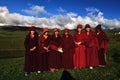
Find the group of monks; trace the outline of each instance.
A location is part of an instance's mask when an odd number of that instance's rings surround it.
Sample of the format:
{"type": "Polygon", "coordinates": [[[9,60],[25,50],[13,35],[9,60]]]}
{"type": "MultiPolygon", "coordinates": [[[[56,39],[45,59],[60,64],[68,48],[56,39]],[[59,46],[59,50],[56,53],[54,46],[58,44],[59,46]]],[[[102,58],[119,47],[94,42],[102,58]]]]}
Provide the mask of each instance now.
{"type": "Polygon", "coordinates": [[[43,28],[43,31],[41,35],[39,37],[35,27],[33,26],[32,25],[29,29],[29,33],[26,37],[24,43],[26,51],[25,58],[25,64],[24,68],[25,74],[26,75],[31,72],[35,72],[40,73],[44,71],[49,71],[54,72],[58,70],[59,69],[64,68],[65,70],[68,69],[75,69],[80,68],[78,69],[84,68],[88,68],[93,69],[93,67],[101,66],[102,67],[106,65],[105,55],[106,55],[108,40],[108,38],[106,34],[102,29],[100,24],[96,26],[95,31],[92,30],[90,25],[88,24],[85,25],[85,30],[83,30],[83,26],[80,24],[75,28],[77,28],[75,33],[72,36],[69,32],[71,31],[69,29],[65,28],[63,31],[63,35],[60,35],[59,32],[60,31],[58,28],[54,28],[53,31],[53,35],[49,35],[49,30],[47,27],[43,28]]]}

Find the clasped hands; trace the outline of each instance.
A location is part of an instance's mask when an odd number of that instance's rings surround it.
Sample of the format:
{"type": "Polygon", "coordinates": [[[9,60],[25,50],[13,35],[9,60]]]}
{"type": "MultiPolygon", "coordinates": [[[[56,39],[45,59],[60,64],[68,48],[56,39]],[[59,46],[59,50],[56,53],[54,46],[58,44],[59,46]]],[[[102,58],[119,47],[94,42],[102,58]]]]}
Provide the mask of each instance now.
{"type": "Polygon", "coordinates": [[[75,45],[80,46],[80,44],[83,42],[75,42],[75,45]]]}

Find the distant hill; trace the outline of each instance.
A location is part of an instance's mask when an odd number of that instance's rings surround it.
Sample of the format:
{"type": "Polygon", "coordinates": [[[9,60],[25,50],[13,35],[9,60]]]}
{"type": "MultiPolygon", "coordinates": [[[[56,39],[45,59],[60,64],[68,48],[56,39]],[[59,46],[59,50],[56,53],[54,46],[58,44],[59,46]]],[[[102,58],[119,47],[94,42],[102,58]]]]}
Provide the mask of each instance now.
{"type": "MultiPolygon", "coordinates": [[[[17,31],[28,31],[29,27],[23,26],[0,26],[0,29],[7,31],[12,31],[10,32],[17,31]]],[[[35,28],[38,29],[42,29],[40,28],[35,28]]]]}
{"type": "MultiPolygon", "coordinates": [[[[6,31],[14,32],[15,31],[28,31],[29,27],[27,26],[0,26],[0,29],[6,31]]],[[[120,32],[120,28],[116,28],[114,29],[105,29],[105,30],[108,34],[112,34],[120,32]]],[[[42,31],[42,28],[40,28],[36,27],[37,30],[42,31]]],[[[74,31],[76,30],[72,30],[70,31],[74,31]]],[[[51,29],[50,31],[52,31],[51,29]]],[[[93,29],[94,31],[94,28],[93,29]]]]}

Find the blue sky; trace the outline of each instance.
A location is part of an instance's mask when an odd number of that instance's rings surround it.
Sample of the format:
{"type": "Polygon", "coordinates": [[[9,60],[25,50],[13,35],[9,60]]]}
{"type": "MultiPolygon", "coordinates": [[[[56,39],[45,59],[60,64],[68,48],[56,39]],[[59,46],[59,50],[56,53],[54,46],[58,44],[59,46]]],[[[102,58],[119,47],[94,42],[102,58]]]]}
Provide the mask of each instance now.
{"type": "Polygon", "coordinates": [[[80,17],[84,18],[90,14],[94,15],[94,16],[98,17],[98,14],[101,13],[102,13],[102,18],[103,16],[104,20],[114,20],[114,19],[118,20],[119,23],[120,19],[120,4],[119,6],[120,0],[0,0],[0,7],[4,7],[4,6],[8,9],[9,13],[10,14],[15,13],[19,14],[23,16],[32,16],[36,17],[37,15],[37,18],[46,18],[48,19],[52,17],[52,16],[59,15],[67,15],[69,13],[73,13],[77,15],[78,16],[74,16],[76,17],[80,16],[80,17]],[[35,11],[38,10],[38,6],[39,7],[39,11],[35,11]]]}
{"type": "MultiPolygon", "coordinates": [[[[18,13],[25,15],[29,15],[27,14],[26,14],[21,10],[26,9],[30,9],[28,8],[32,5],[35,5],[44,6],[46,10],[53,14],[60,14],[57,11],[58,8],[60,7],[68,12],[73,12],[79,14],[77,15],[86,16],[87,14],[87,13],[85,9],[85,8],[92,7],[96,8],[103,12],[105,17],[110,19],[115,18],[120,18],[120,4],[119,6],[120,0],[0,0],[0,6],[7,6],[10,12],[13,13],[15,12],[18,13]]],[[[45,16],[47,15],[42,15],[45,16]]]]}

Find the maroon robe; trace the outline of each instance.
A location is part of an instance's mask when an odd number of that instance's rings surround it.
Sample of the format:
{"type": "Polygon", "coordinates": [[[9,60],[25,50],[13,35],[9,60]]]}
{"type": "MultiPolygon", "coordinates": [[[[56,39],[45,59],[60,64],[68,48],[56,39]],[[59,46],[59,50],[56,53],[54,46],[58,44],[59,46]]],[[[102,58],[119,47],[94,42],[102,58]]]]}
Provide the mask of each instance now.
{"type": "Polygon", "coordinates": [[[86,66],[86,56],[85,49],[86,49],[84,44],[85,40],[84,42],[85,36],[84,32],[79,33],[81,34],[75,33],[74,36],[74,41],[77,42],[82,42],[81,45],[77,46],[77,44],[75,48],[74,61],[74,67],[77,68],[85,68],[86,66]]]}
{"type": "Polygon", "coordinates": [[[38,58],[37,56],[38,60],[37,63],[38,61],[38,71],[45,71],[49,70],[48,65],[48,58],[49,52],[48,52],[42,47],[48,47],[49,45],[50,40],[50,36],[49,36],[45,39],[46,38],[42,35],[41,35],[38,40],[38,58]]]}
{"type": "Polygon", "coordinates": [[[69,35],[68,36],[67,38],[64,34],[62,37],[62,42],[61,46],[63,50],[62,57],[62,67],[65,69],[70,69],[74,68],[73,58],[74,52],[74,46],[75,48],[74,43],[74,41],[73,36],[69,35]]]}
{"type": "MultiPolygon", "coordinates": [[[[48,60],[49,64],[48,62],[49,65],[49,68],[54,68],[58,69],[61,68],[61,53],[54,49],[50,47],[50,51],[48,59],[50,60],[48,60]]],[[[60,47],[61,43],[61,39],[60,35],[57,37],[56,38],[54,34],[51,38],[50,43],[49,47],[50,46],[53,45],[57,47],[58,49],[60,47]]]]}
{"type": "Polygon", "coordinates": [[[99,48],[97,38],[95,32],[92,31],[92,29],[89,33],[89,34],[88,36],[86,31],[85,34],[85,41],[86,49],[86,53],[87,57],[86,55],[87,59],[87,67],[96,66],[100,65],[99,64],[98,57],[98,50],[99,48]]]}
{"type": "Polygon", "coordinates": [[[30,32],[26,37],[24,43],[24,44],[26,51],[25,58],[25,62],[24,71],[29,73],[30,72],[36,72],[37,70],[37,59],[38,47],[38,43],[37,45],[38,39],[38,33],[36,32],[33,34],[35,35],[34,38],[30,38],[30,32]],[[30,49],[34,47],[35,45],[36,47],[37,48],[33,51],[30,51],[30,49]]]}
{"type": "Polygon", "coordinates": [[[101,30],[99,34],[95,33],[97,34],[97,38],[99,45],[99,52],[98,50],[99,56],[98,55],[99,59],[99,65],[106,65],[105,57],[107,56],[105,56],[107,51],[108,45],[108,38],[106,34],[106,33],[101,30]]]}

